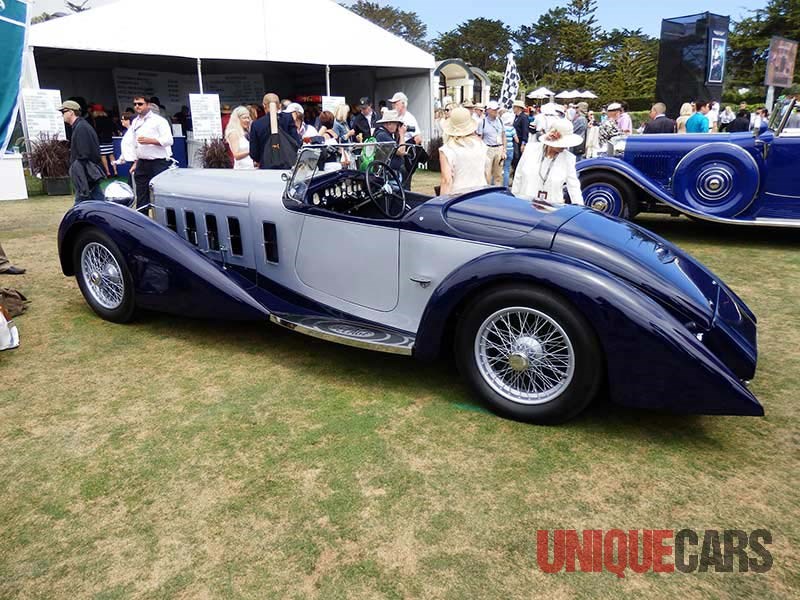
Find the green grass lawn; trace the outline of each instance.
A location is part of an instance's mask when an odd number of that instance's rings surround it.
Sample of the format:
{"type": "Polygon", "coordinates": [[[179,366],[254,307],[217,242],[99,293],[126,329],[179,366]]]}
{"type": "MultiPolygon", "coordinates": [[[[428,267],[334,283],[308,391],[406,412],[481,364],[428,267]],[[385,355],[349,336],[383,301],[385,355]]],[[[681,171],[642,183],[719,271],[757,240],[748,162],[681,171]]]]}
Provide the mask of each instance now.
{"type": "MultiPolygon", "coordinates": [[[[22,348],[0,354],[0,598],[451,598],[792,598],[800,595],[800,522],[798,400],[800,377],[800,234],[792,232],[709,227],[681,219],[650,217],[640,222],[698,256],[739,293],[759,317],[760,362],[752,388],[766,408],[766,418],[667,416],[600,404],[564,427],[544,428],[502,420],[480,408],[447,362],[431,364],[333,345],[267,325],[201,322],[146,313],[127,327],[102,321],[89,310],[74,280],[59,273],[55,231],[70,199],[43,198],[0,204],[0,240],[14,262],[29,269],[24,277],[0,277],[0,285],[19,287],[33,300],[29,312],[18,319],[22,348]],[[542,573],[535,562],[537,528],[770,529],[774,566],[769,573],[630,574],[622,580],[609,573],[542,573]]],[[[419,174],[417,184],[428,189],[436,179],[435,174],[419,174]]]]}

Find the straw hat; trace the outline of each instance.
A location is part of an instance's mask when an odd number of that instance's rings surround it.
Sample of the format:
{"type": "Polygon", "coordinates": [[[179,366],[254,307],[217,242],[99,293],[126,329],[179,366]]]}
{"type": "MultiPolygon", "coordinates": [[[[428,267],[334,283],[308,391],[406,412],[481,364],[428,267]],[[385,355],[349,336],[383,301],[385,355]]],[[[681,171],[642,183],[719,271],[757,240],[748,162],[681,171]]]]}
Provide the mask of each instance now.
{"type": "Polygon", "coordinates": [[[523,101],[519,100],[515,100],[513,103],[513,107],[517,107],[525,109],[526,107],[525,103],[523,101]]]}
{"type": "Polygon", "coordinates": [[[474,104],[469,100],[468,100],[461,105],[465,108],[469,109],[474,108],[474,104]]]}
{"type": "Polygon", "coordinates": [[[472,117],[468,109],[463,107],[458,107],[451,111],[449,119],[445,121],[442,127],[445,134],[451,137],[463,137],[473,134],[477,128],[477,123],[472,117]]]}
{"type": "Polygon", "coordinates": [[[557,148],[570,148],[578,145],[582,143],[583,139],[582,137],[574,133],[573,125],[570,121],[561,119],[555,122],[548,132],[544,133],[539,137],[539,141],[545,145],[557,148]]]}
{"type": "Polygon", "coordinates": [[[375,124],[390,123],[402,123],[403,119],[399,115],[397,111],[393,110],[387,110],[382,113],[382,117],[375,124]]]}

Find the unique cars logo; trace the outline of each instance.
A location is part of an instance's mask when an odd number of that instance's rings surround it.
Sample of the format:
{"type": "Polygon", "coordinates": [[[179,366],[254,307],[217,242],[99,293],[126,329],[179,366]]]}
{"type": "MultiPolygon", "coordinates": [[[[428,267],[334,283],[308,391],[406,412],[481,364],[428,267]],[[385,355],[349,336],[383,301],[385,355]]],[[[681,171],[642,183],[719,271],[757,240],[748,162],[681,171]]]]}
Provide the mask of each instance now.
{"type": "Polygon", "coordinates": [[[552,530],[537,530],[537,564],[544,573],[571,572],[610,572],[622,578],[631,573],[673,573],[677,571],[681,573],[706,572],[712,570],[717,573],[749,572],[764,573],[770,570],[773,564],[773,557],[765,546],[772,543],[772,533],[765,529],[756,529],[748,533],[743,530],[711,530],[697,531],[689,529],[674,530],[583,530],[581,536],[577,530],[552,530]]]}

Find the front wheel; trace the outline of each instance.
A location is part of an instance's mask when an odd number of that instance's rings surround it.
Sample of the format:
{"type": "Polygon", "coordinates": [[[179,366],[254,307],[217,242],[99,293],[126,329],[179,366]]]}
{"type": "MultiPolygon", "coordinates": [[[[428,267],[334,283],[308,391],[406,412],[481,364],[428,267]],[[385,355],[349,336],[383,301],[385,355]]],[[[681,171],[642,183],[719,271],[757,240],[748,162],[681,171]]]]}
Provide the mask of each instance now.
{"type": "Polygon", "coordinates": [[[117,246],[108,235],[97,229],[93,228],[82,231],[78,236],[73,249],[73,263],[76,267],[76,278],[82,293],[88,304],[101,318],[118,323],[129,322],[134,317],[135,306],[132,277],[122,255],[117,246]]]}
{"type": "Polygon", "coordinates": [[[581,412],[596,395],[602,376],[603,358],[596,336],[586,319],[559,296],[547,290],[519,285],[494,289],[474,301],[460,319],[456,336],[456,357],[460,370],[476,393],[485,400],[492,410],[502,416],[516,420],[542,424],[554,424],[566,421],[581,412]]]}
{"type": "Polygon", "coordinates": [[[638,211],[634,191],[628,182],[623,178],[613,173],[594,171],[581,176],[580,180],[585,205],[604,213],[625,219],[632,219],[638,211]]]}

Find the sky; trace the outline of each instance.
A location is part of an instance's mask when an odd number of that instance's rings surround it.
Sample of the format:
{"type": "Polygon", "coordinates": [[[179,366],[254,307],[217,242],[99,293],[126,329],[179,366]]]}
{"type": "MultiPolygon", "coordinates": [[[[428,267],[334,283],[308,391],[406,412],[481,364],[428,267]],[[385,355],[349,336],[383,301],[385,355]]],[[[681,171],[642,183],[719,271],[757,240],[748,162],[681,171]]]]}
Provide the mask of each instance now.
{"type": "MultiPolygon", "coordinates": [[[[489,0],[470,2],[459,0],[372,0],[382,4],[390,4],[403,10],[416,12],[428,27],[429,37],[435,37],[438,33],[450,30],[468,19],[482,17],[501,20],[513,28],[534,22],[539,15],[556,6],[562,6],[564,2],[553,0],[489,0]]],[[[618,0],[598,0],[597,16],[600,26],[606,29],[619,28],[642,29],[644,33],[658,37],[662,19],[699,13],[706,11],[730,15],[733,20],[746,15],[748,10],[757,10],[765,7],[768,0],[733,0],[724,3],[718,1],[705,4],[696,0],[672,0],[665,2],[618,0]]],[[[63,0],[34,0],[34,13],[65,11],[63,0]]],[[[100,6],[116,0],[89,0],[89,6],[100,6]]],[[[224,12],[226,5],[223,1],[220,6],[224,12]]]]}

